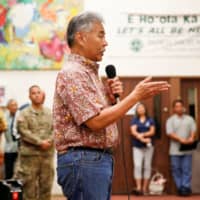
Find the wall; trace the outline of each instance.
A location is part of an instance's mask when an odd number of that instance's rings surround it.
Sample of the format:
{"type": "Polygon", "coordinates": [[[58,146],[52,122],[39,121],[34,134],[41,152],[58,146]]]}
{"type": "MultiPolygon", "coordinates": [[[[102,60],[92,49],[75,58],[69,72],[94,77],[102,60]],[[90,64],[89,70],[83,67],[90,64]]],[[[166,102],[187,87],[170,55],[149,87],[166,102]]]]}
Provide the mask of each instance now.
{"type": "MultiPolygon", "coordinates": [[[[109,56],[110,53],[108,49],[105,55],[104,59],[102,63],[101,74],[105,73],[104,72],[104,66],[110,63],[114,64],[117,68],[118,73],[122,76],[141,76],[145,75],[162,76],[191,76],[195,75],[196,76],[200,75],[200,61],[199,57],[165,57],[167,56],[159,57],[113,57],[109,56]]],[[[106,25],[107,34],[108,42],[112,40],[113,30],[108,28],[111,26],[114,27],[119,23],[119,19],[115,17],[117,17],[119,12],[145,13],[146,14],[194,14],[199,13],[200,9],[200,2],[195,0],[176,0],[172,1],[168,0],[152,0],[148,1],[144,0],[130,0],[116,1],[100,0],[102,1],[94,0],[87,0],[85,6],[87,10],[93,10],[97,11],[103,15],[105,19],[106,25]]],[[[121,44],[118,44],[119,49],[121,44]]]]}
{"type": "Polygon", "coordinates": [[[6,97],[8,98],[13,97],[11,98],[16,98],[19,103],[20,104],[27,103],[25,102],[29,101],[28,94],[28,89],[31,85],[36,84],[40,85],[42,89],[46,92],[46,99],[45,104],[49,107],[53,106],[52,105],[54,86],[55,81],[57,72],[55,71],[0,71],[0,85],[1,85],[5,86],[6,90],[6,97]]]}
{"type": "MultiPolygon", "coordinates": [[[[105,75],[104,69],[106,65],[111,63],[115,65],[119,76],[145,76],[149,75],[156,76],[196,76],[200,76],[200,61],[199,57],[165,57],[167,56],[159,57],[155,57],[146,56],[148,57],[127,56],[123,57],[117,56],[110,56],[111,54],[109,47],[108,47],[103,60],[101,63],[100,71],[100,75],[105,75]]],[[[176,0],[172,1],[168,0],[161,0],[163,1],[155,0],[148,1],[142,0],[125,0],[121,1],[107,0],[85,0],[85,10],[97,11],[102,14],[105,19],[105,28],[107,32],[106,36],[108,41],[112,40],[112,30],[110,30],[111,23],[117,25],[118,21],[117,17],[119,12],[131,11],[131,12],[151,14],[165,14],[169,13],[171,14],[200,13],[200,1],[190,0],[181,0],[176,0]],[[114,4],[114,10],[113,7],[113,2],[114,4]]],[[[52,102],[54,86],[57,71],[35,71],[31,72],[23,71],[0,71],[0,85],[5,85],[7,90],[7,96],[8,98],[12,97],[17,98],[20,104],[28,101],[27,96],[27,90],[30,85],[35,84],[39,84],[47,92],[46,105],[52,107],[52,102]]],[[[118,44],[118,45],[120,49],[120,44],[118,44]]]]}

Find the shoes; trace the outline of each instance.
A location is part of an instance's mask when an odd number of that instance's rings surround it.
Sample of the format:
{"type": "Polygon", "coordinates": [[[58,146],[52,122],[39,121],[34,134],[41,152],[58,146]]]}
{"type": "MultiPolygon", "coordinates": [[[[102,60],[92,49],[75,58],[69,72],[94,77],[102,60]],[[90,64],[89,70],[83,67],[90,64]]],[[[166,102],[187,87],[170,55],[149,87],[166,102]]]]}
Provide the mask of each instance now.
{"type": "Polygon", "coordinates": [[[149,196],[151,194],[148,192],[143,192],[144,197],[145,196],[149,196]]]}
{"type": "Polygon", "coordinates": [[[184,188],[184,187],[178,190],[178,195],[183,197],[187,197],[191,195],[192,193],[190,188],[184,188]]]}
{"type": "Polygon", "coordinates": [[[143,192],[142,191],[137,189],[133,189],[132,191],[132,195],[133,194],[137,196],[142,196],[143,194],[143,192]]]}

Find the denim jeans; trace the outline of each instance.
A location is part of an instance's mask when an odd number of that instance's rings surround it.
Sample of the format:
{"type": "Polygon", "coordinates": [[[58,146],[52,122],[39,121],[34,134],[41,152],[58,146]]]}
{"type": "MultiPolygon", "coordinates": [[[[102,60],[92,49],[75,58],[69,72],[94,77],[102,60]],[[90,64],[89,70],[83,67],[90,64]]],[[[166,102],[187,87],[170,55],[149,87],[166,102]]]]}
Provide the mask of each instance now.
{"type": "Polygon", "coordinates": [[[58,178],[58,182],[61,186],[64,194],[69,200],[109,200],[111,195],[111,190],[113,171],[113,159],[111,154],[101,152],[86,150],[79,150],[70,150],[64,154],[58,155],[58,161],[57,159],[58,165],[57,170],[58,178]]]}
{"type": "Polygon", "coordinates": [[[191,185],[192,169],[192,155],[183,155],[179,156],[171,156],[171,164],[173,177],[174,179],[178,190],[191,189],[191,185]]]}

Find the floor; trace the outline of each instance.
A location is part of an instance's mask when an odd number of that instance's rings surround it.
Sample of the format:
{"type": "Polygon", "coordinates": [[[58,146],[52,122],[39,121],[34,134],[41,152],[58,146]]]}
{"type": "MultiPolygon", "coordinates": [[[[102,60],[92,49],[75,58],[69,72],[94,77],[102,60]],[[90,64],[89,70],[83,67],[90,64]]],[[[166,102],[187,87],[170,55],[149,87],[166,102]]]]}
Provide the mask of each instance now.
{"type": "MultiPolygon", "coordinates": [[[[199,195],[197,196],[195,195],[190,197],[184,198],[185,197],[169,196],[145,196],[141,197],[131,196],[129,199],[128,196],[123,195],[123,196],[118,195],[114,195],[111,200],[144,200],[142,199],[151,200],[162,200],[160,199],[165,200],[181,200],[185,199],[190,200],[200,200],[200,196],[199,195]]],[[[54,196],[52,200],[67,200],[63,197],[59,196],[55,197],[54,196]]]]}

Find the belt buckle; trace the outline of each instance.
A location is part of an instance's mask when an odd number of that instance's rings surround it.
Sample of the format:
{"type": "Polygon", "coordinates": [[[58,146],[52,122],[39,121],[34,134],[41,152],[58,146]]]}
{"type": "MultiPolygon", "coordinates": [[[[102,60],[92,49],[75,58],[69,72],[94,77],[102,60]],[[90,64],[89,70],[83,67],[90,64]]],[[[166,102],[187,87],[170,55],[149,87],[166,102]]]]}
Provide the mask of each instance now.
{"type": "Polygon", "coordinates": [[[103,150],[103,154],[104,153],[112,154],[113,153],[113,149],[111,148],[107,148],[103,150]]]}

